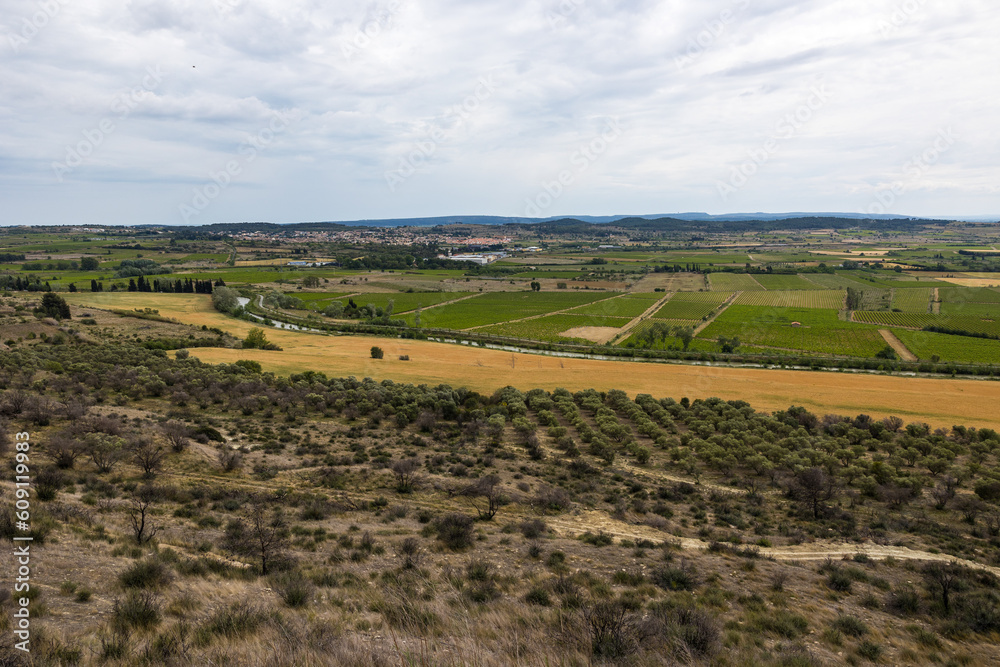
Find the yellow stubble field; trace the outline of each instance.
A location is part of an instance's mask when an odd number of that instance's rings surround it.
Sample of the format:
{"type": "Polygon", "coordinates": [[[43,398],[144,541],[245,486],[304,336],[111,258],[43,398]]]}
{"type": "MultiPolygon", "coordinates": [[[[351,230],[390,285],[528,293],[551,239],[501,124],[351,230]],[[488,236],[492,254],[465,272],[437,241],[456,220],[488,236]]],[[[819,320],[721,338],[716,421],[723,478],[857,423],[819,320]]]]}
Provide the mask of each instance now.
{"type": "MultiPolygon", "coordinates": [[[[362,336],[332,336],[268,329],[267,338],[282,347],[282,351],[193,348],[190,354],[208,363],[230,363],[244,358],[258,361],[265,370],[284,375],[313,369],[331,376],[352,376],[419,384],[465,386],[485,394],[509,384],[520,389],[624,389],[631,395],[647,393],[657,397],[719,398],[746,401],[759,410],[774,411],[798,404],[817,414],[837,413],[852,416],[863,413],[876,417],[897,415],[908,421],[924,421],[936,427],[949,427],[955,424],[1000,428],[1000,382],[978,380],[898,377],[864,374],[711,367],[668,364],[568,359],[483,349],[470,346],[362,336]],[[382,360],[371,360],[370,347],[381,346],[386,354],[382,360]],[[399,360],[399,355],[409,355],[410,361],[399,360]]],[[[79,293],[65,296],[71,304],[129,309],[151,307],[159,310],[160,314],[190,324],[217,327],[242,338],[253,325],[218,313],[211,308],[210,298],[204,295],[79,293]]]]}

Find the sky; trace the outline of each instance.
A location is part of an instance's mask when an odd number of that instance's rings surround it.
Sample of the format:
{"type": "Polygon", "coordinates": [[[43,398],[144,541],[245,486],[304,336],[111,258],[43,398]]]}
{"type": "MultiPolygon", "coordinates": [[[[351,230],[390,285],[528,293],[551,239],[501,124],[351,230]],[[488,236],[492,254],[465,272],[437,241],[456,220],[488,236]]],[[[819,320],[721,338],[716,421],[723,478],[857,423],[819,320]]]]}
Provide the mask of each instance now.
{"type": "Polygon", "coordinates": [[[839,211],[951,217],[999,214],[1000,4],[989,0],[527,0],[523,2],[430,0],[341,0],[0,0],[0,224],[199,224],[248,221],[326,221],[455,215],[547,216],[709,212],[839,211]]]}

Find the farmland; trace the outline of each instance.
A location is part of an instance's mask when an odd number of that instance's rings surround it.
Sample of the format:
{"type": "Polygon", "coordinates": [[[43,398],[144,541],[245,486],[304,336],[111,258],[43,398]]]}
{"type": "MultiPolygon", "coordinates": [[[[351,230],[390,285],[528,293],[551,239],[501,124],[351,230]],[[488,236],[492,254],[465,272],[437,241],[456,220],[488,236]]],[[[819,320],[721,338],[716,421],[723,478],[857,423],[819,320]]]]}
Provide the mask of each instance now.
{"type": "Polygon", "coordinates": [[[622,296],[605,300],[571,309],[567,314],[580,315],[593,315],[615,317],[633,318],[641,315],[664,296],[660,294],[645,294],[632,293],[622,296]]]}
{"type": "Polygon", "coordinates": [[[655,319],[699,320],[706,317],[732,297],[732,293],[726,292],[696,292],[692,293],[677,293],[671,296],[670,300],[652,315],[655,319]]]}
{"type": "MultiPolygon", "coordinates": [[[[421,323],[424,327],[458,329],[466,329],[494,324],[510,320],[540,315],[554,311],[571,308],[614,296],[614,294],[598,292],[570,293],[546,292],[500,292],[480,295],[454,304],[424,309],[421,314],[421,323]]],[[[409,314],[404,319],[411,324],[415,322],[416,314],[409,314]]]]}
{"type": "Polygon", "coordinates": [[[892,309],[898,309],[904,312],[911,313],[925,313],[929,312],[933,290],[930,288],[897,288],[893,290],[891,301],[892,309]]]}
{"type": "Polygon", "coordinates": [[[811,290],[822,289],[819,286],[797,275],[764,274],[754,275],[755,280],[763,287],[768,290],[811,290]]]}
{"type": "Polygon", "coordinates": [[[764,288],[752,276],[747,274],[725,273],[713,273],[708,276],[709,283],[713,291],[731,292],[745,290],[759,290],[764,288]]]}
{"type": "Polygon", "coordinates": [[[903,330],[898,329],[893,331],[907,348],[923,361],[930,361],[936,357],[942,361],[964,363],[985,363],[1000,365],[1000,341],[957,336],[931,332],[903,330]]]}
{"type": "Polygon", "coordinates": [[[734,337],[747,344],[790,350],[800,350],[820,354],[871,357],[886,345],[875,328],[839,321],[837,311],[809,308],[763,308],[735,305],[729,308],[698,335],[703,338],[734,337]]]}
{"type": "Polygon", "coordinates": [[[1000,321],[988,318],[960,315],[955,316],[907,313],[883,312],[867,312],[855,311],[854,316],[854,321],[866,323],[918,329],[928,326],[934,326],[963,331],[994,336],[1000,336],[1000,321]]]}
{"type": "Polygon", "coordinates": [[[599,327],[620,328],[624,326],[631,320],[627,317],[615,317],[599,315],[575,315],[570,313],[556,314],[532,319],[484,327],[478,330],[481,333],[543,341],[570,341],[586,343],[590,341],[580,338],[567,337],[560,335],[565,331],[581,327],[599,327]]]}
{"type": "Polygon", "coordinates": [[[744,292],[736,299],[735,304],[745,306],[772,307],[807,308],[839,309],[843,307],[846,292],[839,290],[799,290],[797,291],[768,291],[744,292]]]}

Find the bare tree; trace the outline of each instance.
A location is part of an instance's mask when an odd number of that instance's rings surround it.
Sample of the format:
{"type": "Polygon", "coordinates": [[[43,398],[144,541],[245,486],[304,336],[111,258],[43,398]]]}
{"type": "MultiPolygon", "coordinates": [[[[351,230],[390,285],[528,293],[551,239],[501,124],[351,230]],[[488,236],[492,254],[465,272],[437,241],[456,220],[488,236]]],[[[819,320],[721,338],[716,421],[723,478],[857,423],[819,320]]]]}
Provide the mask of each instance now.
{"type": "Polygon", "coordinates": [[[956,563],[949,563],[933,562],[923,566],[922,573],[929,588],[939,592],[945,614],[950,611],[950,595],[961,583],[963,572],[963,568],[956,563]]]}
{"type": "Polygon", "coordinates": [[[941,510],[945,509],[948,502],[952,500],[956,494],[956,488],[958,484],[958,480],[952,476],[948,475],[940,480],[937,486],[932,489],[931,494],[935,501],[935,508],[941,510]]]}
{"type": "Polygon", "coordinates": [[[811,507],[814,519],[818,519],[823,502],[833,497],[835,480],[820,467],[813,467],[802,471],[795,477],[793,492],[811,507]]]}
{"type": "Polygon", "coordinates": [[[492,474],[482,477],[464,489],[462,494],[473,499],[472,503],[482,520],[491,520],[506,500],[502,492],[499,476],[492,474]]]}
{"type": "Polygon", "coordinates": [[[135,540],[140,545],[147,544],[159,530],[152,523],[152,507],[153,493],[149,487],[144,487],[136,492],[130,500],[126,510],[135,540]]]}
{"type": "Polygon", "coordinates": [[[18,416],[25,408],[28,397],[28,394],[19,388],[13,388],[4,393],[2,402],[0,400],[0,412],[10,416],[18,416]]]}
{"type": "Polygon", "coordinates": [[[187,448],[190,442],[190,429],[183,423],[176,421],[169,421],[161,425],[160,429],[169,443],[172,450],[176,453],[181,453],[187,448]]]}
{"type": "Polygon", "coordinates": [[[396,476],[397,482],[396,488],[399,493],[410,493],[413,489],[416,479],[416,472],[420,466],[420,461],[416,458],[410,458],[396,461],[392,464],[391,469],[396,476]]]}
{"type": "Polygon", "coordinates": [[[163,451],[161,447],[153,442],[151,438],[143,436],[132,438],[128,447],[133,461],[143,472],[146,479],[154,478],[161,465],[163,457],[163,451]]]}
{"type": "Polygon", "coordinates": [[[241,469],[243,465],[243,454],[239,451],[233,449],[224,444],[219,450],[217,456],[218,461],[224,472],[232,472],[241,469]]]}
{"type": "Polygon", "coordinates": [[[50,439],[48,446],[48,453],[59,468],[70,469],[74,467],[76,459],[85,452],[85,444],[66,434],[62,433],[54,436],[50,439]]]}
{"type": "Polygon", "coordinates": [[[269,512],[263,501],[257,499],[248,507],[243,516],[230,522],[227,526],[225,540],[227,548],[235,553],[260,559],[261,575],[267,575],[274,562],[280,559],[287,545],[288,527],[280,506],[276,506],[269,512]]]}

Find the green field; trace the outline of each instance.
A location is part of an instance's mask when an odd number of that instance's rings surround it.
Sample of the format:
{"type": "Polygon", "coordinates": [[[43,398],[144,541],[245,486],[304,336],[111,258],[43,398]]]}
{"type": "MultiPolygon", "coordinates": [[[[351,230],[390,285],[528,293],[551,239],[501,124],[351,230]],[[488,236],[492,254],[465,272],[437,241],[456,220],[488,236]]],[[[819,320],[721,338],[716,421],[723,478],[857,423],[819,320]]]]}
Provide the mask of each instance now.
{"type": "Polygon", "coordinates": [[[1000,303],[953,302],[943,302],[940,309],[942,315],[955,316],[966,316],[995,319],[1000,319],[1000,303]]]}
{"type": "Polygon", "coordinates": [[[908,313],[855,311],[854,316],[855,321],[865,323],[887,326],[920,329],[926,326],[936,326],[990,335],[1000,335],[1000,320],[970,316],[956,316],[908,313]]]}
{"type": "Polygon", "coordinates": [[[943,303],[962,303],[966,302],[979,303],[1000,303],[1000,289],[988,288],[948,287],[943,287],[939,289],[939,296],[943,303]]]}
{"type": "Polygon", "coordinates": [[[576,315],[592,315],[633,318],[641,315],[661,298],[663,294],[630,294],[623,296],[605,300],[573,309],[570,313],[576,315]]]}
{"type": "Polygon", "coordinates": [[[753,276],[761,286],[768,290],[817,290],[822,288],[815,284],[797,275],[758,274],[753,276]]]}
{"type": "Polygon", "coordinates": [[[468,296],[473,293],[467,292],[424,292],[404,293],[369,293],[357,294],[339,299],[346,305],[349,299],[354,301],[359,307],[370,304],[384,309],[390,300],[394,302],[394,313],[398,314],[414,310],[418,307],[427,308],[446,301],[450,301],[468,296]]]}
{"type": "Polygon", "coordinates": [[[732,292],[680,292],[673,295],[652,317],[658,319],[693,320],[700,320],[709,315],[732,296],[732,292]]]}
{"type": "Polygon", "coordinates": [[[895,288],[891,298],[891,307],[908,313],[928,313],[930,308],[930,302],[933,292],[933,288],[895,288]]]}
{"type": "Polygon", "coordinates": [[[753,276],[747,274],[727,273],[713,273],[708,276],[710,286],[712,291],[725,291],[729,292],[745,290],[763,290],[761,284],[756,281],[753,276]]]}
{"type": "Polygon", "coordinates": [[[562,332],[579,327],[607,327],[620,328],[624,326],[631,320],[627,317],[616,317],[576,315],[566,313],[542,317],[524,321],[501,324],[481,328],[477,331],[482,333],[528,339],[558,342],[570,340],[589,344],[587,340],[561,336],[562,332]]]}
{"type": "Polygon", "coordinates": [[[983,363],[1000,364],[1000,341],[919,331],[900,330],[893,331],[907,348],[921,360],[930,360],[936,355],[940,360],[962,363],[983,363]]]}
{"type": "Polygon", "coordinates": [[[698,335],[702,338],[737,337],[743,343],[753,345],[836,355],[870,357],[885,347],[885,343],[875,328],[839,320],[837,311],[813,308],[765,308],[735,305],[730,307],[698,335]],[[792,322],[797,322],[800,326],[793,326],[792,322]]]}
{"type": "MultiPolygon", "coordinates": [[[[457,303],[424,309],[421,314],[421,326],[433,328],[463,329],[494,324],[570,308],[606,298],[615,293],[591,291],[566,293],[554,292],[495,292],[483,294],[457,303]]],[[[403,317],[410,325],[414,324],[416,314],[410,314],[403,317]]]]}
{"type": "Polygon", "coordinates": [[[815,290],[779,291],[764,291],[744,292],[735,300],[734,305],[766,307],[817,308],[840,309],[844,306],[845,292],[841,290],[815,290]]]}
{"type": "Polygon", "coordinates": [[[806,279],[825,289],[845,289],[849,287],[858,288],[868,287],[869,285],[842,275],[818,273],[802,276],[806,279]]]}

